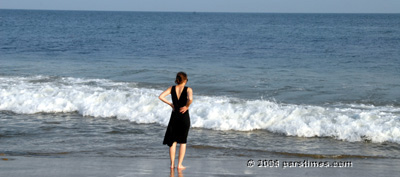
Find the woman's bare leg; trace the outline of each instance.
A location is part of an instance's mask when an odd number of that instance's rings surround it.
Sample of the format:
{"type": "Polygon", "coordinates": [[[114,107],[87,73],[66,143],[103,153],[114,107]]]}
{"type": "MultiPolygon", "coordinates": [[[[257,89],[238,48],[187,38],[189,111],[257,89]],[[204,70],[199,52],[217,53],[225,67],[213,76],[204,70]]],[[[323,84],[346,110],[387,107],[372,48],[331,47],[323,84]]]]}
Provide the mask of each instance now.
{"type": "Polygon", "coordinates": [[[173,169],[174,168],[175,168],[174,164],[175,158],[176,146],[177,142],[174,142],[170,148],[169,150],[170,156],[171,166],[169,167],[173,169]]]}
{"type": "Polygon", "coordinates": [[[187,168],[182,165],[182,164],[185,154],[186,148],[186,144],[180,144],[180,147],[178,161],[178,167],[176,168],[180,169],[184,169],[187,168]]]}

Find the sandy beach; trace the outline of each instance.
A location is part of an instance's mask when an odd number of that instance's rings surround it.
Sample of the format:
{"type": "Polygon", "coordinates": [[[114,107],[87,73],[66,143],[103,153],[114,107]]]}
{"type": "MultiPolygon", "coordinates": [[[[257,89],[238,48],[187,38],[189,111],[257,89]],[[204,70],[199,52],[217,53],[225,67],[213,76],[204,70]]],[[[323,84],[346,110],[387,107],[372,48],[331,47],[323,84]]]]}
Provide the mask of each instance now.
{"type": "Polygon", "coordinates": [[[5,155],[1,157],[0,166],[0,176],[17,177],[43,176],[41,177],[54,176],[64,177],[71,176],[116,176],[120,177],[131,176],[203,176],[264,176],[268,175],[277,176],[370,176],[394,176],[400,172],[396,164],[399,164],[400,160],[386,159],[378,159],[374,160],[368,159],[307,159],[310,161],[332,162],[336,160],[347,161],[352,161],[352,167],[332,168],[334,167],[282,167],[283,162],[295,161],[300,159],[285,157],[278,157],[280,167],[257,167],[257,161],[254,167],[247,167],[248,158],[243,157],[237,158],[216,159],[196,158],[186,158],[184,162],[188,169],[181,171],[176,170],[171,171],[168,167],[169,160],[165,158],[158,159],[138,157],[139,158],[89,157],[85,158],[75,157],[39,157],[9,156],[5,155]]]}

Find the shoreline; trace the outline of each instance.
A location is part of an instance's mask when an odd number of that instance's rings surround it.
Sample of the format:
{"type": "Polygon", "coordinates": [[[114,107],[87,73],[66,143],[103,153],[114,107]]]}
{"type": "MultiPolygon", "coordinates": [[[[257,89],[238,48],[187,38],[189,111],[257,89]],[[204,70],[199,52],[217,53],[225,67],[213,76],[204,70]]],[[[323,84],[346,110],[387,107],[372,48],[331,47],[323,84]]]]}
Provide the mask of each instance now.
{"type": "Polygon", "coordinates": [[[326,175],[333,176],[394,176],[400,172],[396,164],[400,164],[400,159],[303,159],[281,156],[273,159],[278,161],[279,166],[275,167],[273,163],[264,163],[264,167],[258,167],[259,163],[255,157],[198,158],[185,158],[184,164],[187,168],[181,171],[176,170],[176,167],[172,172],[169,168],[169,159],[165,158],[146,158],[142,157],[134,158],[106,157],[64,157],[10,156],[4,155],[0,157],[0,176],[6,176],[11,177],[16,176],[21,177],[40,176],[44,177],[49,176],[149,176],[229,176],[263,176],[267,175],[292,176],[310,176],[310,174],[318,176],[322,176],[326,175]],[[352,167],[312,167],[298,164],[304,160],[311,162],[319,162],[350,161],[352,167]],[[254,167],[247,167],[248,163],[250,159],[254,159],[254,167]],[[295,168],[295,162],[298,162],[295,168]]]}

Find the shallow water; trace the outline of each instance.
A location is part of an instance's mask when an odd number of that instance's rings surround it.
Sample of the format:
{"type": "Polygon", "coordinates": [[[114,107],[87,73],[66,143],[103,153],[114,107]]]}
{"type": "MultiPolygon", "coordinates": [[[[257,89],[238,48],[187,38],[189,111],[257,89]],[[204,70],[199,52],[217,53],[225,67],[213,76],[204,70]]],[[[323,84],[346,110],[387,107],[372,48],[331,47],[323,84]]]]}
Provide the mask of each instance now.
{"type": "MultiPolygon", "coordinates": [[[[166,127],[155,124],[139,124],[128,121],[123,121],[113,118],[105,118],[83,117],[76,113],[53,114],[41,113],[17,116],[13,113],[4,111],[0,113],[2,125],[0,133],[2,154],[21,156],[80,157],[84,156],[93,157],[148,157],[159,158],[167,155],[167,146],[162,146],[162,139],[166,127]]],[[[272,133],[264,130],[250,131],[220,131],[197,128],[192,128],[189,133],[187,157],[208,157],[212,158],[223,157],[255,157],[259,156],[274,157],[288,156],[302,158],[333,158],[337,159],[350,158],[362,159],[367,158],[373,159],[400,158],[399,148],[397,144],[391,143],[351,142],[341,141],[330,138],[305,138],[272,133]]]]}

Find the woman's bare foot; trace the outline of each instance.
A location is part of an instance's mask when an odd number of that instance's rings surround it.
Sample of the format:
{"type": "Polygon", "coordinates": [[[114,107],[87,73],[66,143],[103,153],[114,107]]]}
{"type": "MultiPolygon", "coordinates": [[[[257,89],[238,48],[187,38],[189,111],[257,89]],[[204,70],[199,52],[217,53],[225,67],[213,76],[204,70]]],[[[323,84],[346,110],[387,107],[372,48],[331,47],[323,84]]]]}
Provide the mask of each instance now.
{"type": "Polygon", "coordinates": [[[173,165],[171,165],[170,168],[173,169],[176,167],[173,165]]]}
{"type": "Polygon", "coordinates": [[[182,165],[180,165],[176,168],[179,170],[183,170],[187,168],[186,167],[182,165]]]}

